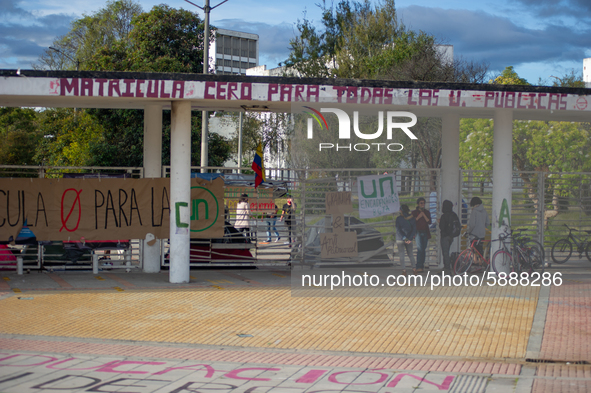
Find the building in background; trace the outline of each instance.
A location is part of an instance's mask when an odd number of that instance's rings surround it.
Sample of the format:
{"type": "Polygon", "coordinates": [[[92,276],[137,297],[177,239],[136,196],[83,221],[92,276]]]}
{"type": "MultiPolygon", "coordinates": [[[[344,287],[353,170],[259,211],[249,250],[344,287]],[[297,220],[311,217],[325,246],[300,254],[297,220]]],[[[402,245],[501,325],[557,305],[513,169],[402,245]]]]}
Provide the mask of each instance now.
{"type": "MultiPolygon", "coordinates": [[[[225,29],[217,28],[214,41],[210,44],[210,69],[213,69],[213,73],[220,75],[246,75],[246,70],[258,66],[259,48],[259,36],[256,34],[234,31],[225,29]]],[[[210,132],[214,132],[228,139],[234,138],[237,134],[239,125],[236,120],[239,116],[233,116],[230,114],[217,115],[209,118],[209,128],[210,132]]],[[[238,168],[238,152],[233,152],[232,156],[223,166],[233,168],[238,168]]]]}
{"type": "Polygon", "coordinates": [[[259,36],[254,34],[223,29],[217,28],[215,39],[210,46],[210,67],[213,67],[215,74],[228,75],[234,75],[238,74],[245,75],[248,68],[252,68],[258,66],[259,50],[259,36]]]}

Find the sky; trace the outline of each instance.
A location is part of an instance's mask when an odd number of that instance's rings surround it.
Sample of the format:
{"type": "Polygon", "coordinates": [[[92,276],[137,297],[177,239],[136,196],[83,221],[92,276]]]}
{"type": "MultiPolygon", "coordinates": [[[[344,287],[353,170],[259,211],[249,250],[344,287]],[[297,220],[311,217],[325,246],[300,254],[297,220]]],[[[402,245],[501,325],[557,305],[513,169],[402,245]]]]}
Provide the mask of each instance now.
{"type": "MultiPolygon", "coordinates": [[[[441,43],[454,46],[454,57],[479,63],[488,63],[491,76],[498,75],[506,66],[513,66],[518,75],[532,84],[551,84],[554,77],[562,77],[573,70],[578,74],[582,73],[583,59],[591,56],[591,0],[396,0],[396,7],[400,18],[407,27],[434,35],[441,43]]],[[[58,37],[67,33],[73,20],[103,8],[107,3],[95,0],[27,0],[0,0],[0,69],[30,69],[32,63],[36,63],[39,56],[58,37]]],[[[229,0],[211,11],[210,23],[216,27],[258,34],[260,39],[259,64],[273,68],[286,59],[289,52],[289,42],[297,32],[296,23],[305,17],[320,28],[321,11],[317,4],[323,0],[277,1],[229,0]]],[[[203,11],[182,0],[169,0],[165,4],[175,8],[183,8],[197,13],[203,18],[203,11]]],[[[161,1],[138,0],[146,12],[161,1]]],[[[210,6],[215,6],[224,0],[210,0],[210,6]]],[[[192,0],[194,4],[203,5],[205,0],[192,0]]]]}

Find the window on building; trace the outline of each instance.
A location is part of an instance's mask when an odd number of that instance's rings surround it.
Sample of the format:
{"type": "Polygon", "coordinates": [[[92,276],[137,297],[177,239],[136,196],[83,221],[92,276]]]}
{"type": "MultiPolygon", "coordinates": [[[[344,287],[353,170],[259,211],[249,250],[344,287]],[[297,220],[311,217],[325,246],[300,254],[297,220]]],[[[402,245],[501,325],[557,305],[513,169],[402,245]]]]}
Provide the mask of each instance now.
{"type": "Polygon", "coordinates": [[[252,58],[256,58],[256,41],[252,40],[249,40],[248,45],[249,43],[249,53],[248,57],[252,58]]]}
{"type": "Polygon", "coordinates": [[[244,57],[248,57],[248,40],[246,39],[241,39],[241,56],[244,57]]]}
{"type": "Polygon", "coordinates": [[[224,46],[224,52],[222,52],[226,55],[232,55],[231,38],[232,37],[227,36],[223,36],[224,46]]]}
{"type": "Polygon", "coordinates": [[[240,56],[240,39],[236,37],[231,37],[232,39],[232,55],[235,56],[240,56]]]}

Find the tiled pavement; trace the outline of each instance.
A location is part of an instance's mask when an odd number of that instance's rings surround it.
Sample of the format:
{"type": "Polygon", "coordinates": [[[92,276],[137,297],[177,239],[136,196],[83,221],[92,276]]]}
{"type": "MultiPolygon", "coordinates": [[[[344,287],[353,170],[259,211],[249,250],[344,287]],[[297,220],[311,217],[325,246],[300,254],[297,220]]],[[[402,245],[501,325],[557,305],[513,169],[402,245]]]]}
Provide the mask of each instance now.
{"type": "Polygon", "coordinates": [[[436,296],[423,296],[422,288],[405,288],[404,296],[339,298],[293,298],[289,290],[289,272],[232,270],[192,271],[191,284],[169,285],[166,274],[102,272],[96,277],[90,272],[17,275],[1,272],[0,304],[0,392],[76,391],[169,392],[209,391],[250,392],[320,392],[329,391],[390,392],[427,390],[466,392],[591,392],[591,366],[579,363],[590,361],[591,279],[586,265],[574,262],[549,271],[565,271],[563,285],[545,291],[534,288],[496,288],[492,297],[460,296],[451,289],[436,296]],[[531,363],[526,357],[552,363],[531,363]],[[85,363],[86,367],[68,366],[85,363]],[[160,378],[163,382],[147,381],[160,378]]]}

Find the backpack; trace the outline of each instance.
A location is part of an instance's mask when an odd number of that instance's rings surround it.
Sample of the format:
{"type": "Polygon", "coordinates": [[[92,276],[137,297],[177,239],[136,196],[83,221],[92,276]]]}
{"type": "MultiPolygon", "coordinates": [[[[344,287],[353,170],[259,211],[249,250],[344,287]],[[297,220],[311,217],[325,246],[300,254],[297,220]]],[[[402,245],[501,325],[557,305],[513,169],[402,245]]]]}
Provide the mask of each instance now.
{"type": "Polygon", "coordinates": [[[452,237],[458,237],[461,233],[462,226],[458,217],[457,214],[453,214],[451,220],[450,224],[451,234],[452,237]]]}

